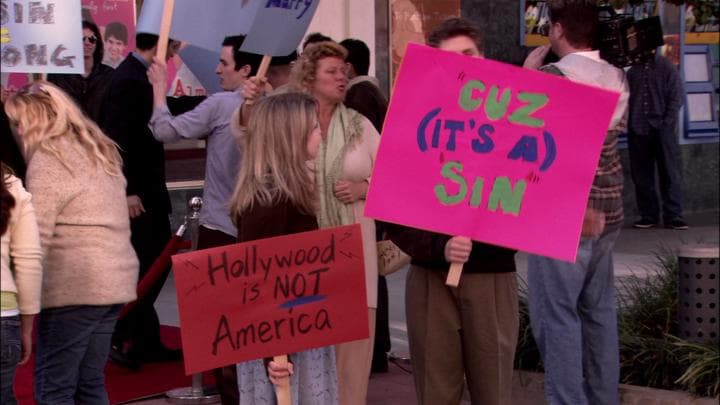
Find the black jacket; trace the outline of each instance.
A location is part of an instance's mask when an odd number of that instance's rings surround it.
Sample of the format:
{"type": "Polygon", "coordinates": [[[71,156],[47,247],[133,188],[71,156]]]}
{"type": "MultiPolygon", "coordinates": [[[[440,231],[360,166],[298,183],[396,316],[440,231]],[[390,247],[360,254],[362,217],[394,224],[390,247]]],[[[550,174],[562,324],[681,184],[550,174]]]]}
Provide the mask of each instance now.
{"type": "Polygon", "coordinates": [[[95,122],[99,122],[100,114],[104,98],[112,77],[114,70],[110,67],[101,63],[96,63],[87,79],[79,74],[48,74],[48,81],[58,86],[72,97],[82,109],[85,114],[95,122]]]}
{"type": "Polygon", "coordinates": [[[159,210],[169,213],[171,208],[169,196],[165,181],[165,164],[163,144],[155,139],[148,126],[153,110],[153,91],[147,77],[147,67],[131,53],[115,70],[101,110],[100,125],[104,132],[120,146],[123,160],[123,171],[127,181],[127,195],[139,195],[145,210],[159,210]]]}

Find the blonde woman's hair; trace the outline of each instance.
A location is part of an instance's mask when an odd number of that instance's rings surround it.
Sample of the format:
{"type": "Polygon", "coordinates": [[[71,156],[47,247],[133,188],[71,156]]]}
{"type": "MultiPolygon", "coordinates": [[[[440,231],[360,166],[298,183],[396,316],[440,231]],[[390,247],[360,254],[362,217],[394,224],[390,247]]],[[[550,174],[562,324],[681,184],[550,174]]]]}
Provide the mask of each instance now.
{"type": "Polygon", "coordinates": [[[244,212],[253,208],[254,204],[269,205],[286,201],[290,202],[304,213],[313,215],[316,205],[314,175],[308,166],[308,160],[312,159],[307,150],[308,139],[311,132],[317,124],[317,105],[313,97],[296,91],[265,97],[255,104],[241,146],[243,152],[238,179],[230,204],[231,217],[235,220],[244,212]]]}
{"type": "Polygon", "coordinates": [[[69,142],[77,151],[104,170],[109,175],[122,176],[122,160],[116,144],[102,132],[100,128],[90,119],[84,115],[78,106],[69,96],[56,86],[44,81],[38,81],[24,87],[9,99],[5,105],[5,110],[12,124],[22,129],[21,139],[27,160],[39,149],[55,155],[69,171],[73,172],[71,163],[61,152],[58,143],[64,141],[69,142]]]}
{"type": "Polygon", "coordinates": [[[344,61],[347,57],[347,50],[340,45],[332,41],[326,41],[309,45],[294,64],[291,72],[290,81],[291,88],[298,91],[309,92],[312,85],[316,79],[318,64],[321,59],[329,57],[334,57],[342,59],[344,61]]]}

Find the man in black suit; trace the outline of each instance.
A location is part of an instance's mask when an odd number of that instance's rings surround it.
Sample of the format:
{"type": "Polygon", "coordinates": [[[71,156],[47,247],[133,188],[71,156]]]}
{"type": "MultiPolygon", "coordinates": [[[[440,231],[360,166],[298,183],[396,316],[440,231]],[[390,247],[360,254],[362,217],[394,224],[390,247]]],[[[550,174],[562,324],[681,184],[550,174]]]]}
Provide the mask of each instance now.
{"type": "MultiPolygon", "coordinates": [[[[148,126],[153,110],[153,90],[146,73],[156,55],[158,36],[139,32],[136,36],[136,49],[116,68],[107,92],[100,119],[102,130],[120,146],[123,159],[123,171],[127,181],[127,200],[131,225],[131,241],[140,262],[140,279],[146,274],[171,237],[169,218],[171,206],[165,179],[164,149],[162,143],[155,140],[148,126]]],[[[169,266],[146,296],[140,297],[137,306],[117,323],[113,339],[113,349],[110,358],[119,364],[133,368],[138,367],[140,362],[179,360],[181,352],[169,349],[161,344],[159,332],[159,321],[153,305],[169,273],[169,266]]],[[[168,48],[167,59],[171,58],[179,43],[171,40],[168,48]]]]}

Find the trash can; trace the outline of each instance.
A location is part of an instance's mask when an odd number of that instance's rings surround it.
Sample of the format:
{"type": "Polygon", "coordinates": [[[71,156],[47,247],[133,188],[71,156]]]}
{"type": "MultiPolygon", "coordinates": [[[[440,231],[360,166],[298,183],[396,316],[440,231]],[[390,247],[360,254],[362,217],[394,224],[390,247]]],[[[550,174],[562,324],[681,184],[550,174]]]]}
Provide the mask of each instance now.
{"type": "Polygon", "coordinates": [[[678,250],[679,277],[678,306],[678,317],[680,337],[691,342],[700,343],[712,342],[717,344],[720,332],[718,316],[720,302],[719,298],[720,266],[719,260],[720,252],[720,247],[716,245],[698,244],[682,245],[678,250]]]}

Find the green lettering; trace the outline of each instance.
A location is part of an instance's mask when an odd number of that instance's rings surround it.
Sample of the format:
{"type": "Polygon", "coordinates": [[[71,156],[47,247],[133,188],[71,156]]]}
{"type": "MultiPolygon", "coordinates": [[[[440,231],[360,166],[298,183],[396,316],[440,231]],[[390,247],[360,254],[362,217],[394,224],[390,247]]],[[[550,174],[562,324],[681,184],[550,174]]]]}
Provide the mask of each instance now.
{"type": "Polygon", "coordinates": [[[484,108],[485,113],[488,118],[493,121],[498,120],[504,116],[508,107],[511,95],[510,89],[503,89],[500,102],[497,100],[499,88],[494,85],[490,89],[489,94],[485,103],[484,108]]]}
{"type": "Polygon", "coordinates": [[[472,191],[470,203],[470,207],[476,208],[479,206],[482,200],[482,194],[484,182],[483,178],[477,177],[473,186],[472,191]]]}
{"type": "Polygon", "coordinates": [[[499,203],[503,212],[517,216],[521,207],[523,196],[526,189],[526,182],[523,180],[519,180],[516,184],[514,190],[508,177],[503,176],[495,179],[489,199],[488,209],[492,211],[497,211],[498,205],[499,203]]]}
{"type": "Polygon", "coordinates": [[[467,193],[467,185],[464,179],[460,174],[463,168],[462,164],[458,162],[450,161],[443,165],[441,172],[443,178],[451,180],[459,185],[459,190],[457,194],[453,196],[449,195],[446,189],[445,185],[439,184],[434,187],[435,194],[439,201],[445,205],[454,205],[462,201],[465,197],[467,193]]]}
{"type": "Polygon", "coordinates": [[[536,128],[544,126],[544,120],[530,116],[548,104],[548,98],[547,94],[535,93],[521,92],[517,96],[518,100],[528,102],[526,104],[516,110],[509,116],[508,121],[515,124],[525,125],[531,127],[536,128]]]}
{"type": "Polygon", "coordinates": [[[473,98],[473,91],[477,89],[482,92],[486,89],[484,83],[478,80],[469,80],[463,87],[460,93],[458,102],[460,107],[465,111],[471,112],[475,110],[479,107],[482,102],[482,98],[473,98]]]}

